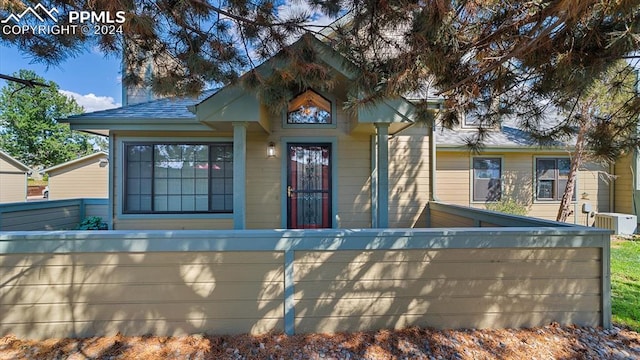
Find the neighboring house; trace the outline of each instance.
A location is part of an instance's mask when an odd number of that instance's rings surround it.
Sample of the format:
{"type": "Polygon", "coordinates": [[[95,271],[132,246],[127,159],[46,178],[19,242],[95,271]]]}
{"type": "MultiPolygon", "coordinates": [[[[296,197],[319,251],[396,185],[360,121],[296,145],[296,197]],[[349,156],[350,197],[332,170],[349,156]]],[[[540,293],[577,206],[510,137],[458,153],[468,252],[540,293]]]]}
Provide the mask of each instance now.
{"type": "Polygon", "coordinates": [[[617,178],[614,184],[614,194],[615,212],[630,214],[634,214],[640,218],[640,178],[638,171],[640,168],[640,155],[638,149],[628,153],[616,162],[614,171],[617,178]]]}
{"type": "Polygon", "coordinates": [[[47,174],[49,177],[48,181],[49,199],[54,200],[76,198],[107,198],[109,193],[108,190],[108,154],[104,152],[99,152],[57,165],[41,171],[42,174],[47,174]]]}
{"type": "MultiPolygon", "coordinates": [[[[555,220],[568,176],[572,149],[559,143],[558,146],[541,148],[524,132],[516,127],[514,119],[507,119],[500,128],[493,132],[486,141],[481,152],[477,154],[469,151],[465,146],[465,139],[473,135],[475,130],[470,127],[463,127],[453,130],[441,129],[436,132],[437,146],[437,198],[444,202],[474,207],[485,208],[488,202],[497,201],[506,198],[513,199],[527,208],[529,216],[555,220]]],[[[585,225],[593,225],[594,219],[590,214],[582,212],[583,204],[591,205],[593,212],[612,212],[615,206],[607,174],[613,174],[612,168],[588,161],[579,170],[574,194],[573,213],[567,221],[585,225]]]]}
{"type": "MultiPolygon", "coordinates": [[[[216,229],[422,227],[425,205],[432,198],[451,203],[485,208],[487,202],[513,196],[526,204],[530,215],[555,220],[565,181],[570,153],[566,147],[543,149],[535,146],[525,133],[508,124],[497,130],[481,154],[469,153],[462,140],[473,129],[436,130],[437,152],[430,140],[429,128],[413,126],[416,115],[412,103],[404,98],[389,99],[353,114],[343,110],[347,87],[355,72],[342,57],[320,41],[312,39],[322,59],[334,69],[336,85],[331,93],[305,88],[290,100],[288,110],[274,116],[254,94],[234,85],[203,93],[198,99],[164,99],[70,117],[71,128],[110,136],[110,213],[112,229],[216,229]],[[431,161],[431,153],[437,153],[436,161],[431,161]]],[[[582,204],[589,203],[595,211],[613,211],[615,198],[603,174],[610,169],[587,163],[579,173],[571,222],[593,224],[592,218],[582,212],[582,204]]],[[[267,74],[276,61],[270,59],[257,70],[267,74]]],[[[430,100],[436,108],[440,99],[430,100]]]]}
{"type": "Polygon", "coordinates": [[[6,153],[0,150],[0,203],[19,202],[23,202],[27,200],[27,182],[28,174],[32,171],[29,167],[6,153]]]}

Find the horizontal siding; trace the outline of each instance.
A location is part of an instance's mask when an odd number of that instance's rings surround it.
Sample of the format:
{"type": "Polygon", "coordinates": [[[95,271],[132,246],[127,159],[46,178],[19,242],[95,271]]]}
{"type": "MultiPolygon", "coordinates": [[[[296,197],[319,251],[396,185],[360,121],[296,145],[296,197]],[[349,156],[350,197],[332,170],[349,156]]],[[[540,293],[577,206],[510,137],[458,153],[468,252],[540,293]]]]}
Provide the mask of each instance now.
{"type": "Polygon", "coordinates": [[[389,228],[404,228],[425,226],[421,222],[421,216],[429,199],[429,146],[428,137],[421,135],[399,135],[389,139],[389,228]]]}
{"type": "Polygon", "coordinates": [[[108,206],[106,203],[102,205],[85,205],[85,217],[97,216],[102,218],[105,222],[107,220],[108,214],[108,206]]]}
{"type": "Polygon", "coordinates": [[[553,312],[528,312],[504,314],[500,312],[477,314],[462,314],[452,313],[447,315],[426,313],[415,315],[379,316],[358,316],[357,321],[352,317],[314,317],[296,318],[296,328],[299,332],[306,333],[314,332],[320,327],[326,332],[360,331],[360,329],[382,329],[393,328],[398,329],[425,324],[429,327],[445,329],[452,328],[530,328],[556,322],[563,324],[583,324],[587,326],[597,326],[598,323],[592,312],[567,312],[563,311],[553,312]]]}
{"type": "Polygon", "coordinates": [[[23,202],[27,200],[27,176],[23,173],[17,174],[0,172],[0,203],[23,202]]]}
{"type": "MultiPolygon", "coordinates": [[[[538,153],[503,153],[487,152],[476,155],[479,157],[500,157],[502,161],[503,193],[505,197],[516,199],[527,207],[529,216],[551,220],[555,220],[559,206],[559,201],[550,202],[534,201],[533,191],[534,185],[534,160],[538,153]]],[[[477,157],[466,152],[456,152],[438,151],[437,158],[437,195],[439,200],[446,203],[483,208],[487,205],[483,202],[473,202],[471,191],[471,157],[477,157]]],[[[586,214],[581,213],[582,204],[589,203],[597,211],[602,212],[609,211],[609,186],[601,174],[608,171],[607,167],[592,163],[584,164],[578,175],[577,195],[578,203],[570,208],[579,215],[575,219],[573,213],[566,222],[586,225],[588,220],[590,226],[594,219],[588,219],[586,214]]],[[[544,154],[545,157],[568,157],[566,151],[550,154],[544,154]]]]}
{"type": "Polygon", "coordinates": [[[605,278],[609,243],[608,234],[601,230],[565,227],[554,230],[539,230],[545,235],[530,236],[530,229],[511,229],[501,232],[476,229],[472,232],[422,229],[378,232],[374,230],[346,231],[337,230],[285,232],[272,230],[260,231],[121,233],[110,232],[72,233],[0,233],[0,285],[0,336],[11,333],[28,338],[105,335],[118,332],[129,335],[175,335],[193,333],[261,333],[286,330],[291,333],[352,331],[411,326],[438,327],[506,327],[539,326],[552,322],[596,326],[609,324],[610,313],[608,288],[605,278]]]}
{"type": "Polygon", "coordinates": [[[617,177],[614,182],[615,190],[615,209],[614,211],[619,213],[634,214],[633,205],[633,176],[632,163],[633,155],[626,155],[617,161],[615,165],[615,174],[617,177]]]}
{"type": "Polygon", "coordinates": [[[74,164],[54,172],[49,177],[49,200],[80,198],[108,198],[108,166],[100,166],[100,158],[91,158],[86,161],[74,164]]]}
{"type": "Polygon", "coordinates": [[[1,226],[3,231],[17,231],[26,230],[30,231],[43,230],[68,230],[73,229],[80,223],[80,205],[65,206],[42,209],[27,210],[3,213],[1,226]]]}
{"type": "Polygon", "coordinates": [[[0,289],[0,304],[6,311],[1,315],[0,332],[32,337],[55,337],[65,333],[81,336],[120,333],[137,335],[151,331],[156,335],[173,335],[191,333],[234,333],[247,332],[260,333],[283,330],[283,298],[284,286],[283,254],[274,252],[201,252],[197,253],[111,253],[36,255],[0,255],[0,283],[6,284],[0,289]]]}
{"type": "Polygon", "coordinates": [[[297,252],[294,266],[296,314],[296,330],[304,332],[319,332],[354,331],[382,327],[399,328],[409,326],[455,327],[511,327],[540,325],[549,319],[558,319],[562,322],[597,325],[601,315],[600,251],[596,249],[456,249],[438,250],[312,252],[297,252]]]}
{"type": "Polygon", "coordinates": [[[266,147],[269,142],[268,135],[249,133],[247,137],[246,188],[246,226],[250,229],[256,229],[281,228],[281,163],[282,149],[279,149],[278,157],[274,158],[266,158],[266,147]]]}

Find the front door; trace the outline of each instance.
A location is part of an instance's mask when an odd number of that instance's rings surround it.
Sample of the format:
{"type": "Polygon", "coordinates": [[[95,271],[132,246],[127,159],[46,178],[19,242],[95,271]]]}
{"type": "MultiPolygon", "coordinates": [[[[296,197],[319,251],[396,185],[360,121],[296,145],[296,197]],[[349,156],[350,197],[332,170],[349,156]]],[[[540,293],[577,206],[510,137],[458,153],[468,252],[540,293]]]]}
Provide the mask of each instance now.
{"type": "Polygon", "coordinates": [[[288,159],[287,194],[287,223],[289,229],[302,229],[331,228],[332,223],[331,218],[331,144],[297,144],[289,143],[287,147],[288,159]]]}

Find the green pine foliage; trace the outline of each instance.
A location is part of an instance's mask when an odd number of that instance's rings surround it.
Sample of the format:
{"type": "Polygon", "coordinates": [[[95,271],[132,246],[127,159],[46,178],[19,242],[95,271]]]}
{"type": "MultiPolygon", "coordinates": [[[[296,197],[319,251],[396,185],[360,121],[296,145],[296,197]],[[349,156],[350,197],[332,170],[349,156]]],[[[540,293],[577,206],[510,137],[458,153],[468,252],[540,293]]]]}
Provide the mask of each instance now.
{"type": "Polygon", "coordinates": [[[58,92],[59,88],[54,82],[48,82],[31,71],[21,70],[13,76],[25,79],[33,80],[49,85],[29,87],[15,82],[10,82],[0,90],[0,148],[19,160],[33,168],[44,167],[49,167],[89,154],[93,152],[92,136],[70,130],[68,124],[58,123],[56,119],[82,113],[83,109],[75,101],[58,92]]]}
{"type": "MultiPolygon", "coordinates": [[[[471,149],[480,150],[492,130],[499,126],[505,114],[517,116],[520,128],[529,132],[543,147],[575,136],[581,116],[577,102],[622,59],[636,60],[640,44],[640,4],[636,1],[583,0],[541,0],[529,1],[473,0],[410,1],[302,0],[290,4],[268,0],[251,1],[241,0],[158,0],[150,2],[115,0],[50,0],[45,5],[59,9],[61,19],[71,10],[125,12],[126,20],[122,25],[123,34],[55,35],[27,36],[0,33],[2,44],[14,45],[37,61],[54,65],[94,44],[107,54],[124,57],[126,71],[122,80],[129,85],[148,85],[159,95],[195,95],[207,86],[232,83],[248,71],[241,83],[257,93],[268,108],[277,112],[289,98],[307,87],[331,89],[339,78],[320,60],[312,46],[286,47],[306,34],[312,34],[346,57],[356,70],[356,81],[344,81],[349,98],[345,104],[352,109],[373,104],[384,98],[413,94],[439,94],[446,104],[437,119],[446,127],[459,125],[461,115],[477,117],[480,125],[478,132],[467,140],[471,149]],[[280,68],[268,74],[261,70],[259,64],[277,54],[280,68]],[[565,116],[557,126],[548,127],[548,115],[557,110],[564,110],[565,116]],[[313,20],[319,16],[342,19],[326,26],[313,25],[313,20]]],[[[615,158],[621,149],[638,145],[638,137],[628,134],[628,119],[638,120],[640,101],[633,99],[624,102],[624,110],[608,112],[587,135],[589,146],[597,156],[615,158]]],[[[8,0],[0,10],[0,18],[24,10],[26,4],[19,0],[8,0]]]]}

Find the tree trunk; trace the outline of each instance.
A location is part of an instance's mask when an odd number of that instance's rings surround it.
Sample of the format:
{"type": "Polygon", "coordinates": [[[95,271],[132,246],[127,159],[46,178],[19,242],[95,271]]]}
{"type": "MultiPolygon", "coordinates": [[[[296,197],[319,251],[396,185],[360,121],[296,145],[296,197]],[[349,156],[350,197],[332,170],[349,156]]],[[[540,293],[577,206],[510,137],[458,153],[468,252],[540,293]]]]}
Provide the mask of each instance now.
{"type": "Polygon", "coordinates": [[[571,205],[575,189],[575,185],[578,171],[583,162],[585,151],[585,135],[588,129],[588,124],[591,122],[587,120],[589,115],[585,108],[582,112],[582,117],[580,121],[580,127],[578,132],[574,151],[571,160],[570,170],[567,181],[567,184],[561,200],[560,206],[557,214],[556,221],[565,222],[572,212],[571,205]]]}

